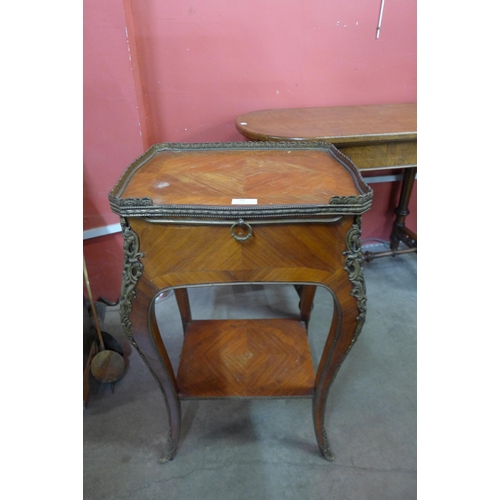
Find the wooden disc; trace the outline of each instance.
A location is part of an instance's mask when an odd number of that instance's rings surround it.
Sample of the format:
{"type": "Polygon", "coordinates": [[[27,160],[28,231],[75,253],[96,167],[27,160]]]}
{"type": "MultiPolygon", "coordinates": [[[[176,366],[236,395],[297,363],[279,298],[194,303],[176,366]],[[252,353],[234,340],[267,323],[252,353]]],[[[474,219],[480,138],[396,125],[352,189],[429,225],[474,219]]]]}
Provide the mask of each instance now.
{"type": "Polygon", "coordinates": [[[105,350],[96,354],[92,360],[91,367],[91,371],[94,377],[101,382],[106,383],[111,383],[120,379],[124,373],[125,367],[125,363],[123,357],[116,352],[109,350],[105,350]]]}

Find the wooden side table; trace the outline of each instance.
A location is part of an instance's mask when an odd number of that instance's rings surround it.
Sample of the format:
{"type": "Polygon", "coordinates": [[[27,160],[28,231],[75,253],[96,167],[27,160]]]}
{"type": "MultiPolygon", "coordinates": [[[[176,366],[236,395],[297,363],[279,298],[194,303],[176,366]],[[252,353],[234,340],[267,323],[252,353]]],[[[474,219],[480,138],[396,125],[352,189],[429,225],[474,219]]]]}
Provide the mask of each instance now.
{"type": "Polygon", "coordinates": [[[319,140],[333,144],[343,153],[350,158],[361,171],[372,170],[404,169],[399,202],[395,210],[396,215],[390,239],[390,251],[373,253],[365,252],[365,260],[369,261],[376,257],[393,256],[417,251],[417,234],[405,226],[405,218],[409,213],[408,206],[412,191],[417,169],[417,103],[409,104],[395,104],[306,108],[290,108],[253,111],[239,116],[236,120],[236,128],[244,136],[252,140],[262,141],[319,140]],[[407,248],[399,248],[400,241],[405,244],[407,248]]]}
{"type": "Polygon", "coordinates": [[[178,446],[180,423],[180,401],[184,399],[247,397],[312,398],[314,427],[319,448],[326,459],[333,459],[324,425],[324,412],[328,391],[335,375],[361,330],[365,318],[366,300],[360,245],[361,216],[371,205],[372,193],[351,161],[330,145],[307,143],[240,143],[155,145],[128,168],[109,195],[112,210],[121,217],[125,259],[120,304],[121,320],[127,336],[154,376],[164,397],[170,421],[167,446],[161,461],[172,459],[178,446]],[[299,315],[293,319],[193,321],[186,287],[254,283],[302,284],[308,293],[303,294],[299,315]],[[165,290],[174,290],[183,322],[185,335],[178,372],[174,372],[159,331],[155,311],[155,298],[165,290]],[[333,296],[335,312],[318,368],[315,374],[305,333],[315,286],[325,287],[333,296]]]}

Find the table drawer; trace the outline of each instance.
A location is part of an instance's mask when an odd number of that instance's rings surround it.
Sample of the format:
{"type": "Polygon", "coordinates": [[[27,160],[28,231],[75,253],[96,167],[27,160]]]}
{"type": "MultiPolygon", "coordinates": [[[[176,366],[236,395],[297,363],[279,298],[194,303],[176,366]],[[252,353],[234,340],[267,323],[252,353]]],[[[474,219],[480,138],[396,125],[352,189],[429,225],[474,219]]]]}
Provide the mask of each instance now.
{"type": "Polygon", "coordinates": [[[332,255],[342,255],[342,249],[345,245],[343,234],[352,224],[353,216],[337,216],[321,220],[293,221],[245,221],[241,219],[236,221],[192,221],[188,223],[165,223],[158,221],[153,222],[143,219],[130,219],[131,228],[138,234],[140,248],[146,249],[142,259],[152,278],[170,273],[224,271],[250,270],[254,269],[299,267],[330,271],[341,262],[332,261],[332,255]]]}

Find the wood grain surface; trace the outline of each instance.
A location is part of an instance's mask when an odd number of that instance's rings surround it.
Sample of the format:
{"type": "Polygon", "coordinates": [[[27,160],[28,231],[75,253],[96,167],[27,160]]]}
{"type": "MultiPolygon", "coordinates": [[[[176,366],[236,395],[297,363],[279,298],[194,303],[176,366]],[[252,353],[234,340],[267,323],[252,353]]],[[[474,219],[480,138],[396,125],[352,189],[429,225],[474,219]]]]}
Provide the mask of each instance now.
{"type": "Polygon", "coordinates": [[[345,145],[352,143],[356,144],[385,141],[389,135],[392,141],[404,141],[415,140],[417,136],[417,122],[416,103],[408,104],[394,104],[305,108],[289,108],[251,111],[236,118],[236,127],[241,134],[250,139],[263,141],[272,140],[308,140],[315,139],[345,145]]]}
{"type": "Polygon", "coordinates": [[[144,276],[159,290],[166,287],[193,284],[206,282],[216,278],[210,275],[215,272],[229,272],[232,277],[224,278],[229,281],[266,280],[257,278],[272,270],[281,269],[285,271],[303,269],[313,274],[318,271],[336,273],[340,269],[343,274],[345,244],[344,235],[352,223],[352,216],[345,216],[336,223],[291,223],[253,225],[252,237],[242,242],[237,241],[231,236],[230,225],[213,225],[151,224],[141,219],[130,219],[130,224],[139,236],[144,253],[144,276]]]}
{"type": "Polygon", "coordinates": [[[298,150],[290,151],[286,150],[232,150],[198,151],[162,151],[155,154],[153,158],[136,171],[121,195],[124,198],[150,197],[155,204],[202,205],[231,206],[234,199],[255,199],[257,205],[327,204],[332,196],[358,196],[359,191],[350,173],[332,157],[328,150],[298,150]]]}
{"type": "Polygon", "coordinates": [[[306,396],[312,397],[315,377],[304,324],[295,319],[268,319],[264,320],[238,320],[194,321],[187,328],[177,376],[177,382],[180,398],[260,397],[273,397],[306,396]]]}
{"type": "Polygon", "coordinates": [[[344,154],[349,157],[360,170],[370,169],[407,168],[417,166],[417,103],[393,104],[354,106],[344,106],[309,108],[288,108],[252,111],[236,118],[236,128],[244,136],[252,140],[265,141],[276,141],[291,140],[304,141],[319,140],[333,144],[344,154]]]}

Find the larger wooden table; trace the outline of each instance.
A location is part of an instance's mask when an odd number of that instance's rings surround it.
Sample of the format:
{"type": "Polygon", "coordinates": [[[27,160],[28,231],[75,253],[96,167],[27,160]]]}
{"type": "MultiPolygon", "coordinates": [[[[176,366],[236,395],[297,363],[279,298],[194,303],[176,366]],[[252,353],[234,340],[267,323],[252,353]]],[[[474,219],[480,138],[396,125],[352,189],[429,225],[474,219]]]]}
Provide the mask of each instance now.
{"type": "Polygon", "coordinates": [[[398,206],[394,209],[396,214],[390,239],[390,251],[374,253],[367,252],[364,258],[368,261],[376,257],[393,256],[402,253],[417,252],[417,234],[405,226],[405,219],[409,212],[408,206],[412,191],[417,168],[417,103],[409,104],[397,104],[274,109],[253,111],[239,116],[236,120],[236,128],[244,136],[252,140],[263,141],[306,140],[318,140],[334,144],[340,151],[350,158],[361,171],[387,170],[403,169],[403,178],[398,206]],[[407,248],[399,248],[400,241],[405,244],[407,248]]]}
{"type": "Polygon", "coordinates": [[[169,417],[168,441],[162,462],[172,458],[178,446],[180,423],[180,400],[196,398],[304,397],[312,399],[314,427],[319,448],[326,459],[333,459],[324,424],[324,413],[329,387],[341,364],[360,332],[365,318],[366,300],[360,244],[361,216],[371,205],[372,193],[353,164],[332,146],[296,142],[275,144],[241,142],[225,144],[161,144],[153,147],[130,166],[109,195],[112,210],[121,217],[125,259],[120,304],[122,325],[130,341],[150,369],[164,397],[169,417]],[[296,318],[193,321],[187,289],[193,286],[234,286],[255,283],[301,284],[303,291],[296,318]],[[174,373],[155,315],[155,299],[167,290],[174,290],[183,322],[185,335],[178,371],[174,373]],[[332,294],[335,312],[316,374],[313,368],[306,331],[316,286],[322,286],[332,294]]]}

